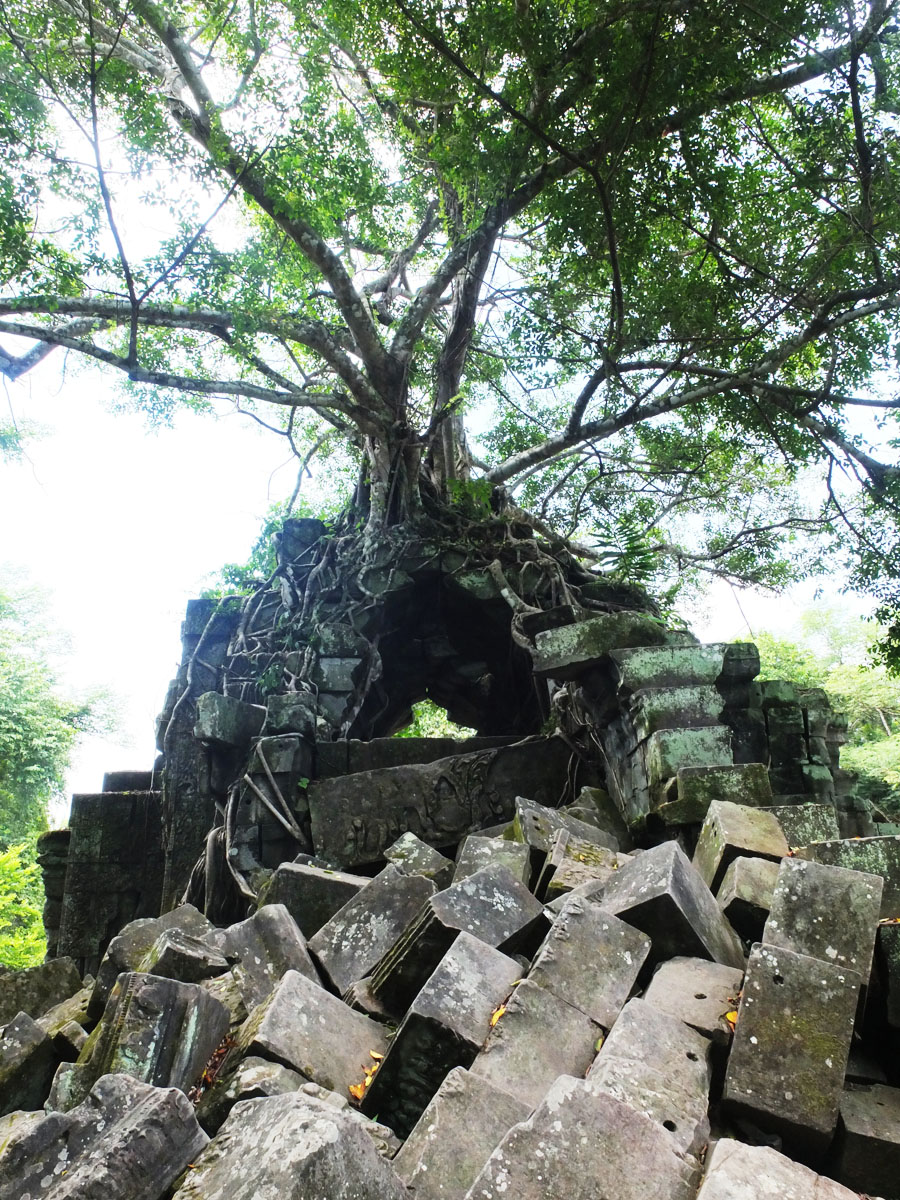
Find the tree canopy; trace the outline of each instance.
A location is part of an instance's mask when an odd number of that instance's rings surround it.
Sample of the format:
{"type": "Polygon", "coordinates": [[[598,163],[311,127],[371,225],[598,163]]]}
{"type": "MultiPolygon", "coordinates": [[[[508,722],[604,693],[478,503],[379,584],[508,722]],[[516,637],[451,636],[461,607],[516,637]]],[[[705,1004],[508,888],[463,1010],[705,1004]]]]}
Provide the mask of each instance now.
{"type": "Polygon", "coordinates": [[[228,0],[0,0],[0,338],[0,372],[16,380],[53,352],[74,351],[126,377],[138,403],[161,416],[179,399],[197,406],[225,397],[289,438],[303,469],[338,449],[361,468],[354,501],[371,535],[464,496],[482,503],[500,486],[541,525],[580,541],[599,563],[639,577],[704,573],[774,585],[839,553],[888,608],[896,602],[898,470],[892,434],[900,295],[897,2],[610,0],[228,0]]]}

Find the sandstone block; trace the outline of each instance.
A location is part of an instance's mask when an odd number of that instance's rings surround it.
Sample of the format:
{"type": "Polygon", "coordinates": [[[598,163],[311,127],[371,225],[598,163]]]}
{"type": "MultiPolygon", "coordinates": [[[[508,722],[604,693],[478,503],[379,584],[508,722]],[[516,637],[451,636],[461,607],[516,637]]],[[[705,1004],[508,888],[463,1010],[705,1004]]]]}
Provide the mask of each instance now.
{"type": "Polygon", "coordinates": [[[235,960],[234,975],[248,1011],[265,1000],[287,970],[294,970],[318,984],[318,974],[308,952],[306,941],[284,904],[268,903],[245,921],[231,926],[223,932],[222,947],[228,957],[235,960]]]}
{"type": "Polygon", "coordinates": [[[662,964],[657,970],[644,994],[645,1004],[679,1019],[714,1043],[725,1047],[730,1040],[731,1030],[723,1015],[736,1007],[743,979],[742,971],[703,959],[684,957],[677,957],[662,964]]]}
{"type": "Polygon", "coordinates": [[[758,857],[780,862],[781,858],[789,853],[789,847],[780,825],[775,817],[764,809],[736,804],[726,801],[713,801],[708,810],[699,835],[692,862],[695,868],[713,892],[717,891],[728,867],[734,859],[744,856],[758,857]]]}
{"type": "Polygon", "coordinates": [[[849,1191],[837,1183],[767,1146],[750,1146],[731,1139],[723,1138],[717,1142],[707,1163],[705,1178],[696,1200],[859,1200],[858,1193],[849,1191]]]}
{"type": "Polygon", "coordinates": [[[4,1025],[20,1012],[36,1019],[56,1005],[66,1000],[82,988],[81,976],[71,958],[55,958],[33,967],[16,970],[0,964],[0,1026],[4,1025]]]}
{"type": "Polygon", "coordinates": [[[5,1115],[20,1109],[29,1110],[40,1108],[47,1096],[59,1059],[51,1038],[26,1013],[19,1013],[0,1029],[0,1115],[5,1115]]]}
{"type": "Polygon", "coordinates": [[[717,901],[730,924],[743,940],[750,943],[762,940],[764,927],[769,915],[780,863],[768,859],[744,857],[739,857],[732,862],[725,874],[716,896],[717,901]]]}
{"type": "Polygon", "coordinates": [[[282,863],[259,894],[259,907],[279,903],[285,906],[306,939],[310,939],[349,900],[370,881],[367,877],[354,875],[301,863],[282,863]]]}

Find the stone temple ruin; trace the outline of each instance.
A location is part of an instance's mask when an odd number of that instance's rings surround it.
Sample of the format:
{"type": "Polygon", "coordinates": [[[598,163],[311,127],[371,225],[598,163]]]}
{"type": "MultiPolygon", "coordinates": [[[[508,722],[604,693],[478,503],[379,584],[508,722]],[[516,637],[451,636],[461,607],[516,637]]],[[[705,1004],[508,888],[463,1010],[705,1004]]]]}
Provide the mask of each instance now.
{"type": "Polygon", "coordinates": [[[900,832],[858,800],[838,761],[844,726],[821,692],[757,680],[759,657],[752,644],[701,645],[687,632],[667,628],[638,590],[616,587],[556,551],[550,566],[528,530],[511,530],[507,554],[470,555],[416,538],[349,563],[318,521],[289,521],[280,537],[277,573],[248,598],[192,601],[183,628],[184,659],[164,705],[154,770],[107,775],[102,794],[73,796],[70,827],[42,838],[49,957],[42,966],[0,975],[0,1200],[335,1198],[340,1200],[714,1200],[900,1198],[900,832]],[[425,695],[478,734],[468,740],[393,737],[425,695]]]}

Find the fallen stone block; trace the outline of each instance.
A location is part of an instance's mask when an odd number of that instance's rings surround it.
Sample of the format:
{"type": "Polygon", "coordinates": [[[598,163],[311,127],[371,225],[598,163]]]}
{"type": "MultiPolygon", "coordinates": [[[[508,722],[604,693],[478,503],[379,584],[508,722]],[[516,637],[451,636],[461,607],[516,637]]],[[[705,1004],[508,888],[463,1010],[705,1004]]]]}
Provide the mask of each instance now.
{"type": "Polygon", "coordinates": [[[508,840],[504,838],[475,835],[468,835],[461,844],[453,873],[453,883],[466,878],[480,870],[495,865],[501,865],[507,868],[515,878],[527,886],[531,879],[532,872],[529,846],[521,842],[508,840]]]}
{"type": "Polygon", "coordinates": [[[526,980],[517,985],[471,1067],[472,1073],[508,1092],[533,1108],[541,1101],[554,1081],[561,1075],[585,1075],[606,1032],[597,1022],[546,989],[526,980]]]}
{"type": "Polygon", "coordinates": [[[66,1114],[55,1112],[27,1126],[4,1146],[0,1134],[0,1200],[24,1200],[33,1196],[56,1200],[94,1200],[97,1196],[129,1200],[158,1200],[208,1142],[185,1095],[180,1090],[156,1088],[123,1075],[107,1075],[97,1081],[83,1102],[66,1114]]]}
{"type": "Polygon", "coordinates": [[[730,728],[722,725],[698,728],[658,730],[647,739],[646,746],[647,775],[651,785],[662,784],[677,777],[680,770],[691,767],[720,767],[733,765],[730,728]]]}
{"type": "Polygon", "coordinates": [[[371,973],[371,990],[375,998],[389,1010],[399,1015],[405,1012],[462,929],[504,953],[515,953],[522,947],[532,948],[541,941],[548,925],[542,905],[505,867],[497,866],[479,871],[431,897],[413,922],[371,973]]]}
{"type": "Polygon", "coordinates": [[[198,983],[229,971],[229,964],[225,957],[202,940],[176,929],[169,929],[160,934],[152,947],[142,959],[137,968],[139,972],[189,983],[198,983]]]}
{"type": "Polygon", "coordinates": [[[261,731],[266,719],[266,707],[249,704],[234,697],[223,695],[217,692],[206,692],[197,698],[195,722],[193,733],[198,740],[226,747],[246,747],[261,731]]]}
{"type": "Polygon", "coordinates": [[[551,678],[562,681],[575,679],[589,668],[597,666],[611,651],[633,647],[649,647],[677,643],[678,635],[667,630],[650,616],[641,613],[624,611],[611,614],[605,614],[537,634],[533,653],[534,673],[539,678],[551,678]]]}
{"type": "Polygon", "coordinates": [[[612,850],[618,850],[618,844],[613,836],[594,826],[568,815],[565,810],[547,807],[518,795],[515,800],[515,809],[512,827],[508,839],[524,843],[541,856],[545,856],[550,850],[555,835],[561,828],[583,841],[612,850]]]}
{"type": "Polygon", "coordinates": [[[731,1028],[725,1018],[726,1013],[735,1009],[738,1003],[743,979],[743,971],[703,959],[684,957],[677,957],[659,966],[644,994],[644,1003],[659,1011],[677,1018],[719,1046],[727,1046],[731,1038],[731,1028]]]}
{"type": "Polygon", "coordinates": [[[882,879],[876,876],[795,858],[786,858],[781,865],[774,891],[771,910],[763,935],[763,942],[851,969],[868,982],[871,970],[881,902],[882,879]]]}
{"type": "Polygon", "coordinates": [[[736,804],[726,801],[713,801],[708,810],[699,835],[692,863],[711,891],[717,891],[730,864],[738,857],[747,856],[763,858],[778,862],[789,853],[789,847],[777,818],[763,809],[736,804]]]}
{"type": "Polygon", "coordinates": [[[234,1029],[245,1021],[249,1013],[248,1007],[244,1000],[240,985],[233,969],[225,974],[200,982],[199,986],[210,995],[225,1006],[229,1015],[230,1029],[234,1029]]]}
{"type": "Polygon", "coordinates": [[[402,1137],[407,1136],[449,1071],[455,1067],[469,1067],[489,1033],[491,1017],[508,996],[521,972],[519,963],[462,931],[411,1005],[392,1040],[387,1054],[362,1097],[361,1110],[368,1115],[377,1115],[402,1137]]]}
{"type": "Polygon", "coordinates": [[[581,897],[572,897],[563,907],[534,959],[527,977],[529,981],[555,994],[567,1003],[579,1009],[607,1030],[612,1027],[636,984],[638,975],[650,951],[650,938],[594,903],[581,897]]]}
{"type": "Polygon", "coordinates": [[[555,835],[534,892],[548,904],[585,884],[603,885],[622,865],[630,860],[631,855],[582,841],[572,836],[568,830],[560,829],[555,835]]]}
{"type": "Polygon", "coordinates": [[[339,994],[345,992],[353,983],[366,977],[401,935],[425,903],[437,890],[433,880],[419,874],[406,874],[402,868],[390,863],[358,892],[310,939],[309,948],[327,978],[339,994]]]}
{"type": "Polygon", "coordinates": [[[54,958],[33,967],[16,970],[0,964],[0,1026],[4,1025],[21,1011],[36,1020],[50,1009],[78,992],[82,986],[81,977],[73,960],[69,958],[54,958]]]}
{"type": "Polygon", "coordinates": [[[760,858],[739,857],[731,863],[716,894],[717,901],[729,923],[744,941],[751,943],[762,940],[764,927],[769,915],[780,863],[760,858]]]}
{"type": "Polygon", "coordinates": [[[186,1092],[199,1078],[207,1062],[229,1028],[230,1017],[226,1006],[198,985],[132,972],[121,974],[110,994],[101,1022],[94,1031],[76,1063],[67,1074],[65,1086],[55,1099],[61,1111],[69,1111],[83,1100],[99,1078],[108,1074],[122,1073],[159,1087],[176,1087],[186,1092]]]}
{"type": "Polygon", "coordinates": [[[680,846],[674,841],[667,841],[636,856],[607,881],[598,902],[607,910],[646,934],[652,941],[650,960],[655,964],[676,956],[708,958],[739,969],[743,968],[744,958],[739,939],[728,923],[709,889],[691,865],[680,846]]]}
{"type": "Polygon", "coordinates": [[[767,769],[761,762],[737,765],[683,767],[676,772],[673,786],[669,788],[663,801],[657,805],[655,812],[668,826],[703,822],[712,801],[728,801],[746,806],[760,807],[770,805],[773,797],[767,769]]]}
{"type": "Polygon", "coordinates": [[[589,821],[613,837],[622,851],[630,851],[633,847],[628,829],[618,808],[606,790],[600,787],[583,786],[571,805],[566,806],[566,810],[577,816],[579,811],[590,812],[590,817],[584,815],[581,819],[589,821]]]}
{"type": "Polygon", "coordinates": [[[671,1134],[655,1122],[607,1093],[596,1093],[584,1079],[561,1077],[529,1120],[514,1126],[493,1152],[466,1195],[466,1200],[549,1200],[558,1197],[573,1200],[693,1200],[698,1172],[695,1165],[682,1156],[671,1134]]]}
{"type": "Polygon", "coordinates": [[[746,1118],[764,1130],[782,1136],[786,1148],[801,1155],[808,1161],[822,1157],[834,1133],[862,978],[851,970],[778,947],[757,944],[751,952],[724,1086],[723,1102],[728,1114],[746,1118]]]}
{"type": "Polygon", "coordinates": [[[284,904],[266,904],[244,921],[231,926],[223,931],[222,946],[227,956],[236,961],[233,970],[235,979],[248,1012],[267,997],[287,970],[295,970],[318,984],[319,977],[308,951],[306,941],[284,904]]]}
{"type": "Polygon", "coordinates": [[[804,859],[813,860],[824,864],[881,876],[884,882],[882,895],[881,918],[900,917],[900,836],[893,836],[864,837],[812,843],[797,850],[796,857],[804,859]]]}
{"type": "Polygon", "coordinates": [[[677,1018],[640,999],[633,999],[625,1006],[589,1070],[587,1078],[593,1089],[604,1091],[652,1119],[668,1131],[683,1152],[698,1155],[708,1140],[710,1127],[707,1113],[711,1080],[709,1040],[677,1018]]]}
{"type": "Polygon", "coordinates": [[[811,843],[839,839],[840,835],[836,812],[833,806],[805,802],[770,806],[765,809],[779,821],[790,848],[805,846],[811,843]]]}
{"type": "Polygon", "coordinates": [[[328,1089],[345,1096],[349,1087],[359,1083],[366,1068],[372,1065],[372,1052],[383,1055],[388,1051],[384,1027],[352,1010],[340,1000],[295,971],[288,971],[268,999],[256,1008],[238,1032],[226,1068],[245,1055],[261,1057],[281,1063],[328,1089]]]}
{"type": "Polygon", "coordinates": [[[457,1067],[449,1072],[395,1158],[393,1163],[395,1171],[413,1190],[417,1200],[462,1200],[493,1150],[512,1127],[530,1116],[531,1107],[462,1067],[457,1067]]]}
{"type": "Polygon", "coordinates": [[[877,931],[875,959],[883,996],[884,1016],[889,1029],[900,1032],[900,923],[887,923],[879,926],[877,931]]]}
{"type": "Polygon", "coordinates": [[[433,880],[439,890],[451,884],[454,872],[454,862],[424,842],[413,833],[407,832],[400,837],[385,850],[384,855],[388,863],[394,863],[408,875],[418,874],[433,880]]]}
{"type": "Polygon", "coordinates": [[[836,1145],[834,1175],[853,1192],[879,1196],[891,1200],[900,1195],[900,1089],[874,1085],[869,1087],[851,1086],[845,1090],[841,1099],[839,1128],[836,1145]]]}
{"type": "Polygon", "coordinates": [[[706,1165],[706,1174],[696,1200],[770,1200],[846,1200],[860,1200],[858,1193],[849,1191],[839,1184],[767,1146],[752,1146],[724,1137],[716,1143],[706,1165]]]}
{"type": "Polygon", "coordinates": [[[201,1097],[196,1107],[197,1118],[203,1129],[212,1136],[220,1127],[236,1103],[245,1100],[255,1099],[297,1091],[310,1081],[298,1072],[275,1062],[254,1056],[247,1056],[237,1061],[233,1068],[217,1078],[201,1097]]]}
{"type": "Polygon", "coordinates": [[[282,863],[259,893],[259,907],[280,903],[285,906],[305,938],[310,939],[348,901],[370,882],[369,878],[301,863],[282,863]]]}
{"type": "Polygon", "coordinates": [[[48,1094],[53,1077],[60,1060],[52,1039],[26,1013],[19,1013],[0,1029],[0,1116],[19,1110],[31,1110],[41,1108],[48,1094]]]}
{"type": "Polygon", "coordinates": [[[411,1200],[411,1194],[377,1149],[357,1119],[327,1103],[298,1091],[266,1098],[237,1102],[217,1135],[199,1156],[172,1200],[260,1200],[264,1197],[277,1197],[281,1200],[307,1200],[312,1197],[334,1200],[411,1200]]]}

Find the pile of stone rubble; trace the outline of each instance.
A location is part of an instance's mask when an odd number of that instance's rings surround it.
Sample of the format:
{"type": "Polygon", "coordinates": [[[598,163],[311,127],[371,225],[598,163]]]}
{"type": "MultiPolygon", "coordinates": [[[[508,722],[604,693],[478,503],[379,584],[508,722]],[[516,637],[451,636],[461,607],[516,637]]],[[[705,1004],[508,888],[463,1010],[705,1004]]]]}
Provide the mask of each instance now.
{"type": "Polygon", "coordinates": [[[308,855],[278,868],[251,917],[220,929],[190,905],[126,924],[109,943],[94,977],[82,978],[70,958],[0,977],[0,1200],[116,1198],[120,1200],[400,1200],[743,1200],[754,1196],[802,1200],[900,1196],[900,1089],[895,1089],[900,1025],[900,877],[894,837],[841,840],[829,805],[758,806],[712,799],[696,839],[674,829],[657,844],[636,851],[604,792],[586,787],[568,807],[555,808],[518,796],[511,822],[462,837],[453,859],[407,831],[385,849],[378,874],[358,875],[308,855]]]}

